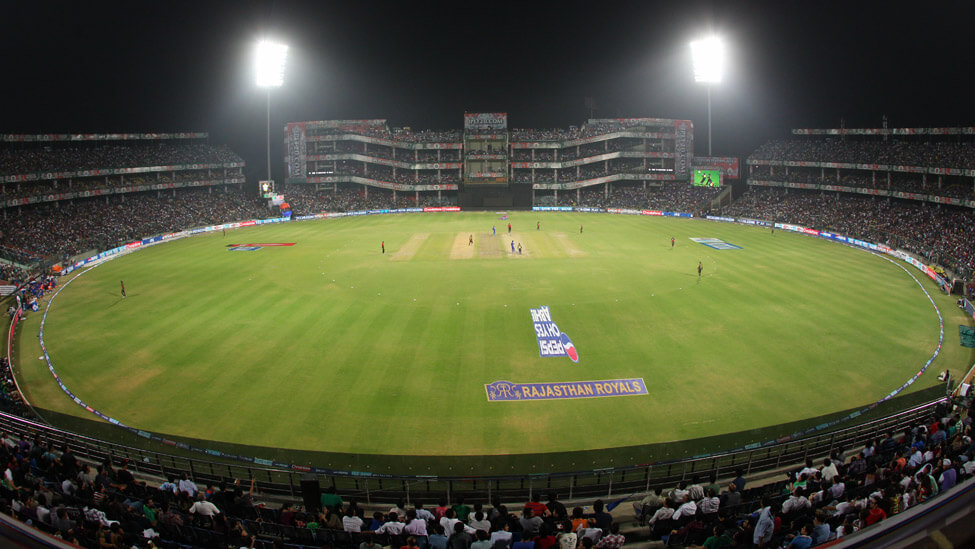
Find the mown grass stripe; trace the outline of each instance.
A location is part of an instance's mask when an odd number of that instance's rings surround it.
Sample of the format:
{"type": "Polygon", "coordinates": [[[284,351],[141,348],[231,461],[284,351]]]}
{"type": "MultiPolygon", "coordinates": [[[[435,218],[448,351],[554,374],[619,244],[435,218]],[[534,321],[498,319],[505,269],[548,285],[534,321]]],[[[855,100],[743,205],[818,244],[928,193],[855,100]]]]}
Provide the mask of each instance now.
{"type": "MultiPolygon", "coordinates": [[[[825,413],[883,395],[911,375],[929,354],[938,330],[927,300],[899,268],[859,251],[801,236],[709,222],[624,216],[514,212],[511,223],[540,254],[508,262],[476,256],[463,262],[449,260],[449,247],[455,234],[503,229],[495,214],[396,216],[330,220],[239,231],[234,241],[297,241],[296,247],[227,253],[220,238],[202,237],[156,247],[100,266],[58,298],[45,333],[54,359],[74,391],[124,416],[129,409],[140,426],[164,432],[281,447],[369,452],[467,454],[575,449],[663,441],[753,427],[825,413]],[[497,380],[552,381],[644,377],[649,397],[500,404],[485,401],[482,385],[497,380]],[[527,308],[550,304],[556,321],[579,347],[581,363],[539,357],[527,308]],[[406,241],[416,232],[432,233],[413,261],[390,262],[379,253],[378,241],[406,241]],[[629,427],[593,436],[575,427],[602,416],[629,427]],[[172,414],[172,394],[215,419],[202,426],[190,415],[172,414]],[[743,248],[721,252],[687,240],[691,235],[722,238],[743,248]],[[693,417],[660,422],[686,399],[701,401],[693,417]],[[567,258],[558,231],[587,255],[567,258]],[[120,303],[117,283],[121,277],[136,295],[120,303]],[[831,382],[829,399],[813,388],[831,382]],[[697,278],[697,261],[705,262],[704,277],[697,278]],[[391,417],[410,427],[395,429],[391,417]]],[[[49,390],[45,374],[29,367],[30,393],[55,409],[71,409],[64,396],[49,390]]],[[[946,347],[936,366],[965,362],[961,353],[946,347]]]]}

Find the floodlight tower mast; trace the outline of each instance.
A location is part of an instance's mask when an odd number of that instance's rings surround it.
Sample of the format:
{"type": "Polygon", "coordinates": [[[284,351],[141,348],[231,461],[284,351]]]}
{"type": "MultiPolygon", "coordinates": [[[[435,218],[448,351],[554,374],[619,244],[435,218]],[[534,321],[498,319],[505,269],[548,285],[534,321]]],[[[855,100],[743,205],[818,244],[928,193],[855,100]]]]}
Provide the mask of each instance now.
{"type": "Polygon", "coordinates": [[[724,68],[725,50],[723,41],[715,36],[705,38],[691,42],[695,81],[706,84],[707,88],[708,147],[708,156],[712,155],[711,92],[711,86],[721,82],[724,68]]]}
{"type": "Polygon", "coordinates": [[[266,111],[267,115],[266,140],[267,162],[267,181],[271,180],[270,130],[270,104],[271,88],[283,86],[283,76],[288,46],[267,40],[262,40],[257,44],[255,55],[256,86],[266,89],[267,105],[266,111]]]}

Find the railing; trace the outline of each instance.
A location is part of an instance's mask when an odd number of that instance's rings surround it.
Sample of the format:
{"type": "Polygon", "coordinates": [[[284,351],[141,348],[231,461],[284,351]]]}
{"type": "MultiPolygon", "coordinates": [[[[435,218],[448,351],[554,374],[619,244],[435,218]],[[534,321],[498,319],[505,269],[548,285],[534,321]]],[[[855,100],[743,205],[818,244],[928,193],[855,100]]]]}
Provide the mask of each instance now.
{"type": "MultiPolygon", "coordinates": [[[[696,475],[705,478],[713,472],[720,478],[728,477],[740,467],[751,477],[802,462],[807,458],[827,456],[836,448],[857,448],[887,432],[897,432],[928,419],[941,399],[937,399],[885,417],[835,431],[764,447],[711,456],[634,466],[575,472],[493,476],[458,476],[454,477],[405,475],[361,476],[353,473],[316,476],[327,486],[334,486],[339,493],[366,502],[394,502],[404,497],[410,501],[433,501],[463,496],[467,502],[487,502],[499,497],[502,501],[525,501],[538,492],[556,491],[564,498],[622,498],[657,486],[668,487],[696,475]]],[[[301,498],[301,481],[308,473],[196,458],[132,447],[62,430],[12,415],[0,413],[0,429],[21,438],[33,439],[37,435],[59,447],[67,445],[81,458],[96,462],[129,460],[131,468],[143,474],[161,477],[186,473],[200,484],[256,480],[259,490],[267,496],[301,498]]]]}

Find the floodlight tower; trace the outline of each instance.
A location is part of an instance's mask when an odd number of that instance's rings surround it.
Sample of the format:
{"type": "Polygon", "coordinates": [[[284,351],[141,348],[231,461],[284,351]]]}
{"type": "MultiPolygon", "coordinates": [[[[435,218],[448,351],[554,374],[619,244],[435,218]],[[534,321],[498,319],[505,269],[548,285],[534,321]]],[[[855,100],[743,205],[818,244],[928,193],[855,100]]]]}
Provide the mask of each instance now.
{"type": "Polygon", "coordinates": [[[283,76],[288,46],[267,40],[261,40],[257,45],[255,52],[255,63],[256,83],[258,87],[265,88],[267,93],[267,132],[266,136],[267,150],[267,179],[271,180],[270,130],[270,102],[271,88],[283,86],[283,76]]]}
{"type": "Polygon", "coordinates": [[[693,66],[695,81],[707,85],[708,137],[708,155],[712,155],[711,122],[711,85],[721,83],[725,59],[725,49],[723,41],[715,36],[705,38],[691,42],[691,48],[693,60],[693,66]]]}

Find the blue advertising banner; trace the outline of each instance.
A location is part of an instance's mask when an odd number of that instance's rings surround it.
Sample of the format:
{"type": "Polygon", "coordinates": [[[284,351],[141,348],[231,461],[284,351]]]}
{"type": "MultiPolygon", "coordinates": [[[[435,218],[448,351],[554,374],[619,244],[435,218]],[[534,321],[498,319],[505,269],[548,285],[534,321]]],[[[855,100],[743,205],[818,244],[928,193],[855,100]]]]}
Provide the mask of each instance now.
{"type": "Polygon", "coordinates": [[[578,353],[569,337],[559,330],[558,326],[553,322],[548,305],[535,309],[530,309],[540,354],[541,357],[553,357],[568,356],[574,363],[579,361],[578,353]]]}
{"type": "Polygon", "coordinates": [[[727,250],[742,249],[740,246],[734,245],[717,238],[689,238],[693,241],[717,250],[727,250]]]}
{"type": "Polygon", "coordinates": [[[632,379],[625,379],[594,381],[564,382],[516,383],[505,381],[499,381],[485,385],[488,401],[551,400],[556,399],[592,398],[622,396],[648,395],[646,386],[642,377],[632,379]]]}
{"type": "Polygon", "coordinates": [[[737,222],[742,224],[760,226],[765,226],[767,227],[772,225],[769,221],[758,220],[747,218],[737,218],[737,222]]]}

